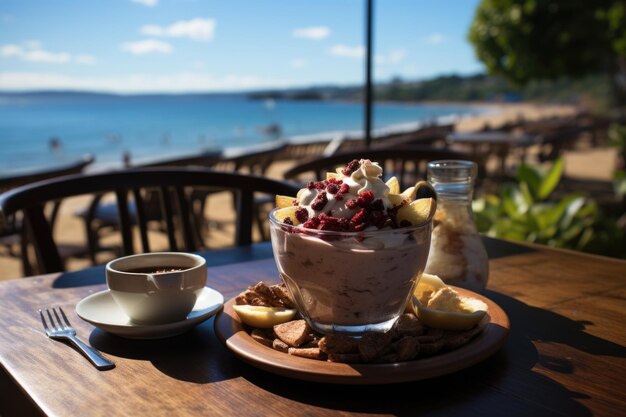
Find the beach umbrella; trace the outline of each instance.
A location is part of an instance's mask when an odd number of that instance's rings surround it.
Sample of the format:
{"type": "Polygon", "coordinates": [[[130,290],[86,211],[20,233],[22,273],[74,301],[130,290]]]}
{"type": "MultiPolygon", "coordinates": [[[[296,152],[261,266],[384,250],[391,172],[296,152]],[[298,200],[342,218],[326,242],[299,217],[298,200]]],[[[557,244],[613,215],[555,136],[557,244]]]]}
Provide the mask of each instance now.
{"type": "Polygon", "coordinates": [[[365,79],[364,120],[364,134],[366,147],[370,147],[371,141],[372,113],[372,102],[373,98],[372,85],[372,49],[373,21],[372,17],[373,13],[373,4],[374,0],[366,0],[365,14],[366,16],[366,22],[365,26],[366,30],[366,40],[365,79]]]}

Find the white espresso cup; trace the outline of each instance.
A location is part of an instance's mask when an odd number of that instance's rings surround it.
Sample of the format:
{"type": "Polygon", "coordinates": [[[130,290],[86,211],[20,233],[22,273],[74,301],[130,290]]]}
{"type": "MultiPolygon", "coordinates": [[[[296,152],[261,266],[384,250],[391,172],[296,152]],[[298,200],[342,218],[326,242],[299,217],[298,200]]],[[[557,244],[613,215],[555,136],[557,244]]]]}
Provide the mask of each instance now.
{"type": "Polygon", "coordinates": [[[184,320],[191,311],[206,282],[207,268],[205,259],[197,255],[187,253],[165,252],[156,252],[122,257],[109,262],[106,266],[106,279],[107,285],[113,298],[131,321],[140,324],[162,324],[184,320]]]}

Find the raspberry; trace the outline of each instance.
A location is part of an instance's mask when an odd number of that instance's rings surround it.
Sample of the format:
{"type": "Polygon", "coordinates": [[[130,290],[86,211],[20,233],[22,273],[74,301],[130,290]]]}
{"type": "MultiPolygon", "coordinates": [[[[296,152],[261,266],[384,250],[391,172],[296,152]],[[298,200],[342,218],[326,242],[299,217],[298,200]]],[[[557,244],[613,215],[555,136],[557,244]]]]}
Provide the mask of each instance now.
{"type": "Polygon", "coordinates": [[[339,190],[340,193],[344,194],[348,192],[350,188],[348,184],[342,183],[339,190]]]}
{"type": "Polygon", "coordinates": [[[335,183],[331,183],[326,186],[326,191],[331,194],[336,194],[339,190],[339,186],[335,183]]]}
{"type": "Polygon", "coordinates": [[[357,224],[364,223],[367,215],[367,210],[363,208],[352,217],[351,222],[353,224],[357,224]]]}
{"type": "Polygon", "coordinates": [[[308,219],[309,213],[308,215],[308,210],[304,208],[300,208],[295,212],[295,216],[297,220],[301,223],[303,223],[307,221],[308,219]]]}
{"type": "Polygon", "coordinates": [[[320,191],[311,205],[311,208],[318,211],[323,209],[326,205],[328,201],[326,191],[320,191]]]}
{"type": "Polygon", "coordinates": [[[349,209],[355,209],[359,206],[358,201],[357,199],[351,199],[346,202],[346,207],[349,209]]]}
{"type": "Polygon", "coordinates": [[[321,221],[320,222],[320,230],[325,230],[340,231],[339,219],[334,217],[325,217],[327,218],[321,221]]]}
{"type": "Polygon", "coordinates": [[[296,199],[295,198],[292,202],[293,207],[294,206],[298,206],[299,204],[298,200],[296,199]]]}
{"type": "Polygon", "coordinates": [[[315,229],[319,226],[320,222],[318,218],[314,217],[306,221],[303,225],[304,228],[315,229]]]}
{"type": "Polygon", "coordinates": [[[341,230],[346,231],[348,231],[350,228],[350,221],[346,218],[341,218],[338,220],[338,224],[341,230]]]}
{"type": "Polygon", "coordinates": [[[359,161],[355,159],[356,160],[351,161],[342,171],[342,172],[345,176],[349,176],[355,171],[359,168],[359,161]]]}
{"type": "Polygon", "coordinates": [[[315,182],[312,181],[307,183],[306,188],[310,190],[315,188],[315,182]]]}
{"type": "Polygon", "coordinates": [[[288,225],[293,225],[293,223],[290,217],[286,217],[283,221],[283,223],[287,224],[288,225]]]}
{"type": "Polygon", "coordinates": [[[374,199],[374,195],[373,195],[372,191],[366,191],[362,193],[361,193],[358,198],[358,202],[359,206],[365,208],[371,204],[374,199]]]}

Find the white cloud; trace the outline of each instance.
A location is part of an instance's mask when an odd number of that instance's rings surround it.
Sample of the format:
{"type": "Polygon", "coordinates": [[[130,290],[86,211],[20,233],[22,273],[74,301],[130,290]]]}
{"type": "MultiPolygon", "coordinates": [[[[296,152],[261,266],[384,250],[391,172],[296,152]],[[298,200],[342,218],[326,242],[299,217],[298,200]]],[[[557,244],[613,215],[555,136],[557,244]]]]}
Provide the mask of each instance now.
{"type": "Polygon", "coordinates": [[[422,38],[422,42],[428,44],[439,44],[443,43],[445,39],[444,38],[441,34],[437,33],[434,33],[422,38]]]}
{"type": "Polygon", "coordinates": [[[31,49],[42,49],[42,45],[40,41],[36,40],[28,40],[23,43],[26,48],[31,49]]]}
{"type": "Polygon", "coordinates": [[[353,47],[345,45],[338,44],[333,46],[330,50],[331,54],[336,56],[352,58],[363,58],[365,55],[365,48],[362,46],[357,46],[353,47]]]}
{"type": "Polygon", "coordinates": [[[149,7],[153,7],[157,5],[158,1],[159,0],[130,0],[134,3],[142,4],[143,5],[149,7]]]}
{"type": "Polygon", "coordinates": [[[398,50],[393,50],[389,52],[388,56],[389,62],[395,64],[399,63],[404,60],[407,54],[406,50],[402,49],[396,49],[398,50]]]}
{"type": "Polygon", "coordinates": [[[216,25],[216,20],[208,18],[206,19],[198,18],[188,20],[186,21],[178,21],[168,26],[150,25],[145,25],[140,28],[140,32],[145,35],[160,37],[187,38],[198,41],[211,41],[214,37],[216,25]]]}
{"type": "Polygon", "coordinates": [[[75,63],[76,62],[83,65],[93,65],[97,62],[96,58],[90,55],[78,55],[73,59],[75,59],[75,63]]]}
{"type": "Polygon", "coordinates": [[[121,45],[121,49],[132,54],[137,55],[142,55],[152,53],[158,53],[169,54],[173,49],[171,45],[167,43],[160,40],[154,39],[146,39],[146,40],[131,42],[126,42],[121,45]]]}
{"type": "Polygon", "coordinates": [[[306,60],[302,59],[294,59],[290,61],[290,67],[296,69],[300,69],[305,67],[307,63],[306,60]]]}
{"type": "Polygon", "coordinates": [[[398,49],[390,51],[386,54],[377,54],[374,59],[376,64],[379,65],[394,64],[398,64],[403,61],[406,56],[406,50],[402,49],[398,49]]]}
{"type": "Polygon", "coordinates": [[[210,91],[229,91],[248,90],[258,88],[282,88],[295,86],[296,82],[290,82],[283,79],[266,79],[251,75],[239,75],[235,74],[220,76],[195,72],[186,72],[166,75],[138,74],[116,77],[92,77],[84,76],[76,77],[55,73],[23,72],[0,72],[0,91],[57,90],[72,90],[95,91],[123,93],[148,93],[155,92],[176,93],[210,91]]]}
{"type": "Polygon", "coordinates": [[[324,26],[314,26],[316,27],[296,28],[292,33],[294,37],[298,38],[302,38],[314,40],[320,40],[328,37],[331,32],[329,28],[324,26]]]}
{"type": "Polygon", "coordinates": [[[24,42],[24,46],[13,44],[8,44],[0,46],[0,56],[7,58],[16,58],[21,60],[35,63],[56,64],[64,64],[72,62],[80,64],[85,64],[92,65],[96,63],[95,57],[87,55],[79,55],[75,56],[66,52],[52,52],[44,50],[40,42],[33,40],[24,42]]]}

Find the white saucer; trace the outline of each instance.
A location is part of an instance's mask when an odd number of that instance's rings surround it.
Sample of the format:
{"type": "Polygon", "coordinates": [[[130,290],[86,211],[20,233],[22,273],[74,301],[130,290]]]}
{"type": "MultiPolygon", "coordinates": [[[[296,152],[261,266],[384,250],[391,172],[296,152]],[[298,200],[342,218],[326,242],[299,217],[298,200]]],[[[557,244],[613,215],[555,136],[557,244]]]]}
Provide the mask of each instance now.
{"type": "Polygon", "coordinates": [[[196,325],[208,319],[222,308],[224,301],[224,295],[206,286],[201,292],[192,311],[186,319],[178,322],[155,325],[141,325],[133,323],[120,308],[111,295],[109,290],[107,290],[90,295],[79,302],[76,307],[76,311],[79,317],[102,330],[127,338],[136,339],[157,339],[175,336],[184,333],[196,325]]]}

